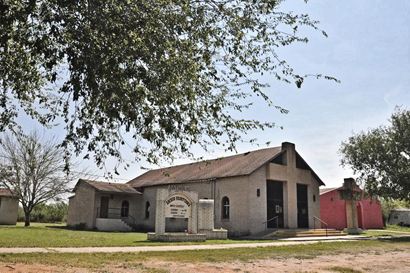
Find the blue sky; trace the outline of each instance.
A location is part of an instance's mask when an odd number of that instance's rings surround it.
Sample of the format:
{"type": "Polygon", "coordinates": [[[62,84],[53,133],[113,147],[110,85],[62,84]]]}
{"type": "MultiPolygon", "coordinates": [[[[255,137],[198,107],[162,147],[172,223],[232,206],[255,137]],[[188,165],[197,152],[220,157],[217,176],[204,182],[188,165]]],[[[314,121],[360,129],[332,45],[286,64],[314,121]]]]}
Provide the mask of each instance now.
{"type": "MultiPolygon", "coordinates": [[[[299,152],[328,186],[341,185],[344,177],[353,176],[351,170],[341,168],[339,151],[340,143],[355,132],[386,124],[396,105],[408,108],[410,103],[410,1],[405,0],[387,1],[366,0],[358,1],[349,0],[341,1],[311,0],[307,5],[301,0],[289,0],[282,4],[284,9],[307,13],[313,18],[321,22],[320,26],[328,33],[329,37],[325,38],[318,32],[307,32],[310,39],[309,44],[299,44],[281,49],[282,56],[297,70],[302,74],[309,73],[322,73],[337,77],[342,83],[335,83],[330,81],[310,79],[299,89],[294,85],[279,83],[273,79],[265,78],[271,85],[267,92],[275,103],[289,110],[287,115],[280,114],[257,100],[254,109],[246,113],[250,118],[273,121],[285,128],[282,130],[278,128],[261,132],[251,132],[248,137],[257,137],[259,143],[272,142],[272,146],[278,146],[284,141],[294,142],[299,152]]],[[[123,182],[144,172],[139,164],[133,164],[127,171],[123,171],[115,180],[123,182]]],[[[196,151],[197,155],[212,158],[227,155],[223,150],[216,147],[212,153],[196,151]]],[[[238,152],[244,152],[258,147],[247,144],[238,144],[238,152]]],[[[105,172],[89,164],[90,172],[102,176],[105,172]]],[[[187,159],[177,159],[174,164],[189,162],[187,159]]],[[[112,166],[114,162],[107,162],[107,166],[112,166]]]]}

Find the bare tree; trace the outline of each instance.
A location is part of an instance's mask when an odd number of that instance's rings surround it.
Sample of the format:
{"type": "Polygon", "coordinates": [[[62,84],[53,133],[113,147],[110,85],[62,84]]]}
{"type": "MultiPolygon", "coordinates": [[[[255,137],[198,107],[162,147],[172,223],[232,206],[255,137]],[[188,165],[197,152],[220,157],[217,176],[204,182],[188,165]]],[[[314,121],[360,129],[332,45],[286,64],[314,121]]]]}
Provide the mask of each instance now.
{"type": "Polygon", "coordinates": [[[0,186],[6,187],[17,195],[23,208],[25,215],[25,226],[30,226],[30,215],[34,207],[42,203],[53,200],[59,200],[61,196],[69,191],[69,182],[75,178],[66,171],[69,164],[64,159],[64,152],[54,139],[43,139],[36,131],[28,135],[23,134],[13,135],[6,135],[0,139],[0,186]]]}

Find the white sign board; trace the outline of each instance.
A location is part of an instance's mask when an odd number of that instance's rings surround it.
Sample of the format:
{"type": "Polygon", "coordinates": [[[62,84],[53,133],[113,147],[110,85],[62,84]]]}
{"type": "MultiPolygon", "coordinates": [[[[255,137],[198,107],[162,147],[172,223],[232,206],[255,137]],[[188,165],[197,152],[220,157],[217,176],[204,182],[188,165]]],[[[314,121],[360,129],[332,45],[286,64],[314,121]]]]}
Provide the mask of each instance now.
{"type": "Polygon", "coordinates": [[[191,203],[185,196],[181,195],[174,195],[170,197],[165,201],[165,217],[172,218],[189,218],[191,215],[191,203]]]}

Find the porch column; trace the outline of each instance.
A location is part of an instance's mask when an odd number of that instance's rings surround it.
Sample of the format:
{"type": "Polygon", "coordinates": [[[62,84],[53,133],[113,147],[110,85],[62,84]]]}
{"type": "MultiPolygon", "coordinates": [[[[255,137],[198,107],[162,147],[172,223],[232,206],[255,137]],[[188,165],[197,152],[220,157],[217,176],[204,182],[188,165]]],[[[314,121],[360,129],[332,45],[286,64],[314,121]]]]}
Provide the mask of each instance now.
{"type": "Polygon", "coordinates": [[[168,192],[167,190],[162,189],[158,189],[157,192],[156,203],[155,224],[155,233],[158,234],[164,234],[165,232],[165,199],[167,198],[168,192]]]}

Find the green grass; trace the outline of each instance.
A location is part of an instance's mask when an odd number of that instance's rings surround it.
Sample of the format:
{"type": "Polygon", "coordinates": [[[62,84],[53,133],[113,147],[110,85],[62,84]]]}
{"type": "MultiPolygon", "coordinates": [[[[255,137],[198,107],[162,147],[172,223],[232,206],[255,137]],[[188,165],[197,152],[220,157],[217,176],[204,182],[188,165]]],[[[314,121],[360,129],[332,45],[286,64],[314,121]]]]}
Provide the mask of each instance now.
{"type": "MultiPolygon", "coordinates": [[[[146,233],[132,232],[115,232],[83,231],[66,229],[64,224],[54,224],[34,223],[29,227],[24,227],[22,222],[16,226],[0,226],[0,247],[89,247],[112,246],[135,246],[158,245],[163,245],[199,244],[196,242],[172,243],[164,243],[147,241],[146,233]]],[[[371,236],[392,235],[401,235],[396,231],[409,232],[410,228],[406,228],[397,226],[388,226],[386,230],[382,231],[366,231],[365,235],[371,236]]],[[[227,244],[238,243],[269,242],[269,240],[209,240],[200,244],[227,244]]]]}
{"type": "MultiPolygon", "coordinates": [[[[383,253],[387,251],[410,251],[410,242],[396,242],[373,240],[368,241],[342,242],[332,242],[303,245],[250,248],[241,248],[214,250],[196,250],[192,251],[158,252],[124,253],[98,253],[88,254],[58,253],[7,254],[0,254],[0,262],[9,263],[43,264],[59,266],[73,266],[85,268],[102,268],[108,265],[120,265],[128,268],[137,267],[143,262],[151,259],[178,262],[212,262],[216,263],[221,262],[243,261],[244,262],[263,259],[276,259],[289,258],[308,259],[323,255],[335,255],[343,253],[355,253],[378,252],[383,253]]],[[[349,271],[340,271],[343,272],[351,272],[349,271]]]]}
{"type": "MultiPolygon", "coordinates": [[[[65,228],[65,224],[54,224],[32,223],[30,227],[24,227],[23,223],[19,223],[15,226],[0,226],[0,247],[89,247],[112,246],[143,246],[147,245],[184,244],[198,244],[198,242],[172,243],[148,242],[146,233],[132,232],[112,232],[90,231],[85,231],[73,230],[65,228]]],[[[222,240],[207,240],[204,244],[223,244],[236,243],[259,242],[266,242],[268,241],[222,240]]]]}
{"type": "Polygon", "coordinates": [[[405,227],[397,225],[387,225],[386,230],[388,230],[397,231],[410,233],[410,227],[405,227]]]}
{"type": "Polygon", "coordinates": [[[363,235],[367,235],[372,237],[387,236],[409,235],[410,235],[410,227],[403,227],[396,225],[389,225],[383,230],[366,230],[363,235]]]}

